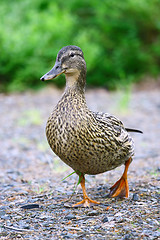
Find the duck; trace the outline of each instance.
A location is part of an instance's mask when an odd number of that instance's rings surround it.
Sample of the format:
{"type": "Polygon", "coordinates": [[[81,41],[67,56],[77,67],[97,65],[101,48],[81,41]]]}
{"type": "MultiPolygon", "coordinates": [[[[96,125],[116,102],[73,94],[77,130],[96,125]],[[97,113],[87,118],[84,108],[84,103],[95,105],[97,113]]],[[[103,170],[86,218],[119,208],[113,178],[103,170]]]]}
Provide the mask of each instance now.
{"type": "Polygon", "coordinates": [[[118,118],[108,113],[98,112],[94,112],[89,109],[87,105],[85,96],[86,76],[87,70],[83,52],[80,47],[72,45],[64,47],[59,51],[54,65],[52,69],[40,78],[43,81],[50,80],[55,78],[64,73],[65,74],[66,84],[64,92],[61,98],[53,110],[46,124],[46,136],[51,149],[61,160],[75,171],[79,177],[79,181],[81,185],[83,193],[83,200],[73,205],[73,207],[78,206],[90,207],[93,204],[99,204],[100,202],[94,200],[89,197],[86,191],[85,182],[85,175],[94,175],[103,173],[114,169],[124,164],[125,168],[121,177],[110,189],[109,197],[129,198],[129,189],[127,177],[128,169],[134,155],[134,141],[128,132],[135,132],[142,133],[142,131],[136,129],[126,128],[118,118]]]}

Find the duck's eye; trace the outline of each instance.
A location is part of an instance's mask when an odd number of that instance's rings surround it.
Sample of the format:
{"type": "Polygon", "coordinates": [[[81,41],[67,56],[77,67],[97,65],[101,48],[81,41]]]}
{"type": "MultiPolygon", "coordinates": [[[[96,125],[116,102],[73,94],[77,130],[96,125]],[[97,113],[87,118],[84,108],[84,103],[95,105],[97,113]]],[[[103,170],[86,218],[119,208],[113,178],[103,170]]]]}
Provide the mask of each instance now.
{"type": "Polygon", "coordinates": [[[73,52],[72,54],[71,52],[70,57],[74,57],[75,56],[73,52]]]}

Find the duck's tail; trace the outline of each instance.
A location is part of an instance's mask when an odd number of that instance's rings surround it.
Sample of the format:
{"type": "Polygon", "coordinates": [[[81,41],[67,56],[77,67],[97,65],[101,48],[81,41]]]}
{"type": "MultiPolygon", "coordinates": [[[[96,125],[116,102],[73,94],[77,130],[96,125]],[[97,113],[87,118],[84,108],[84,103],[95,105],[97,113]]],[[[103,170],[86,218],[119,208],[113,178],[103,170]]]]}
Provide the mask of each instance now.
{"type": "Polygon", "coordinates": [[[125,128],[127,132],[131,132],[142,133],[142,134],[144,133],[140,130],[128,128],[125,128]]]}

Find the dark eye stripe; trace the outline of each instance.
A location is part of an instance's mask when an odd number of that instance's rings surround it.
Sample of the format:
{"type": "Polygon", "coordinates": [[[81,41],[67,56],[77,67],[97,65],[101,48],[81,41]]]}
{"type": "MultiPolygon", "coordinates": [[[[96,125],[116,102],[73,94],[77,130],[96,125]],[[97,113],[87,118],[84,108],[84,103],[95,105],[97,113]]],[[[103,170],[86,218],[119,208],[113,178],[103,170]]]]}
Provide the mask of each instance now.
{"type": "Polygon", "coordinates": [[[75,55],[82,57],[82,58],[84,57],[80,54],[76,53],[72,53],[68,56],[66,56],[62,57],[61,62],[61,63],[65,63],[63,62],[66,61],[71,57],[73,57],[71,55],[77,56],[75,55]]]}
{"type": "Polygon", "coordinates": [[[77,53],[78,54],[73,54],[76,55],[77,55],[83,58],[83,56],[82,55],[77,53]]]}

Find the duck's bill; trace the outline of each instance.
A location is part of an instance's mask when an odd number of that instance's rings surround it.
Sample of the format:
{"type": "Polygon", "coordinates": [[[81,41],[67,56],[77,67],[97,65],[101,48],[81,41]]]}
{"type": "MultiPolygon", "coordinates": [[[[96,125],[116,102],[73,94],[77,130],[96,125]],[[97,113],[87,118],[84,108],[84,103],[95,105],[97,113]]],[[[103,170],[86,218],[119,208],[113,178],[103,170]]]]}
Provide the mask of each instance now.
{"type": "Polygon", "coordinates": [[[45,81],[46,80],[50,80],[55,78],[65,72],[66,71],[62,69],[60,64],[59,63],[55,63],[54,67],[47,73],[40,78],[40,80],[45,81]]]}

